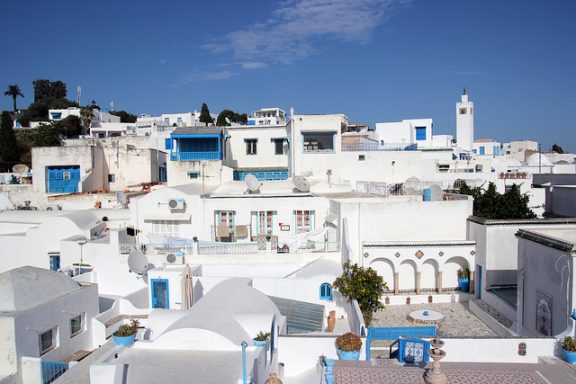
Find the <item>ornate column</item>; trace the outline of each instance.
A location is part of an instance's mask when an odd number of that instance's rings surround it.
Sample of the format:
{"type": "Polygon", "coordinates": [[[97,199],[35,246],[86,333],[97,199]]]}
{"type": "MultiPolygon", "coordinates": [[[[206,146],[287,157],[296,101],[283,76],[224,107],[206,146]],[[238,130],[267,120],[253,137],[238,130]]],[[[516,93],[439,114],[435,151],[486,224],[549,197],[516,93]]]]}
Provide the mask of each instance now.
{"type": "Polygon", "coordinates": [[[399,272],[395,272],[394,275],[394,290],[395,294],[399,294],[399,272]]]}
{"type": "Polygon", "coordinates": [[[437,274],[437,282],[436,280],[437,291],[438,293],[442,293],[442,288],[443,290],[442,283],[442,271],[438,271],[437,274]]]}
{"type": "Polygon", "coordinates": [[[445,343],[436,336],[431,342],[432,347],[429,352],[430,357],[434,360],[432,368],[427,371],[424,378],[427,384],[448,384],[448,379],[445,373],[441,371],[440,360],[446,356],[446,352],[440,349],[445,343]]]}
{"type": "Polygon", "coordinates": [[[416,294],[419,295],[421,290],[421,272],[419,271],[416,272],[415,281],[415,286],[416,294]]]}

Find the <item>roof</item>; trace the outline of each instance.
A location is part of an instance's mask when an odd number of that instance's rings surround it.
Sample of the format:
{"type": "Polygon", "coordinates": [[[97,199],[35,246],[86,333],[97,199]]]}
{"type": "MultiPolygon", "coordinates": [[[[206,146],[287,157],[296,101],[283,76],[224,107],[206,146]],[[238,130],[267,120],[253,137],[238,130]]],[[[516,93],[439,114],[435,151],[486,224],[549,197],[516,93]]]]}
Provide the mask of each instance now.
{"type": "Polygon", "coordinates": [[[210,127],[184,127],[175,129],[171,134],[172,136],[176,135],[197,134],[221,134],[222,132],[222,128],[218,127],[208,126],[210,127]]]}
{"type": "Polygon", "coordinates": [[[529,240],[550,247],[567,252],[576,252],[576,229],[556,229],[536,230],[538,231],[521,229],[516,233],[516,237],[529,240]]]}
{"type": "Polygon", "coordinates": [[[24,266],[0,274],[0,311],[9,312],[25,310],[48,302],[56,298],[74,291],[80,289],[80,284],[58,272],[30,266],[24,266]]]}
{"type": "Polygon", "coordinates": [[[496,225],[501,226],[528,225],[551,225],[572,224],[576,224],[576,218],[556,218],[534,219],[489,219],[481,217],[475,216],[469,216],[468,221],[488,226],[494,226],[496,225]]]}

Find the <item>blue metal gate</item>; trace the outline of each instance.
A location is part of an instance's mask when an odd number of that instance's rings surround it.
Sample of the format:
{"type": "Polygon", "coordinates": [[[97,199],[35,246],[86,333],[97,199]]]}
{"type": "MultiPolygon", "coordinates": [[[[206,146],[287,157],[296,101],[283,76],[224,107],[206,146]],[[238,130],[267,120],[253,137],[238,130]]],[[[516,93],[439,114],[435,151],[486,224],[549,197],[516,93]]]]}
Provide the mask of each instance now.
{"type": "Polygon", "coordinates": [[[80,167],[75,165],[68,166],[50,166],[46,168],[47,193],[71,193],[78,192],[78,185],[80,181],[80,167]]]}
{"type": "Polygon", "coordinates": [[[67,371],[69,367],[67,363],[47,361],[41,359],[42,384],[49,384],[53,382],[67,371]]]}

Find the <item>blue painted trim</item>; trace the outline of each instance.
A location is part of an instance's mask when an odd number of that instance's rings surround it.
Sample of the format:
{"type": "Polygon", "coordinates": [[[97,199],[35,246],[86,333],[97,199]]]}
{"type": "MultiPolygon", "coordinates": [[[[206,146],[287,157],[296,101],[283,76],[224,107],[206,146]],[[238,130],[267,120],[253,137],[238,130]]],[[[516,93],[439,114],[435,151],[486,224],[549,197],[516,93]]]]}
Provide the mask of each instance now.
{"type": "Polygon", "coordinates": [[[261,181],[272,180],[284,180],[288,179],[288,170],[271,170],[255,171],[257,172],[251,171],[242,171],[235,170],[233,173],[233,179],[237,181],[244,181],[247,174],[253,174],[257,179],[261,181]]]}
{"type": "Polygon", "coordinates": [[[174,133],[170,136],[176,139],[189,138],[221,138],[222,135],[219,133],[210,134],[206,133],[202,134],[174,134],[174,133]]]}
{"type": "MultiPolygon", "coordinates": [[[[430,342],[419,338],[410,338],[406,339],[399,339],[398,360],[399,362],[404,363],[407,356],[405,354],[406,342],[412,342],[416,343],[423,344],[423,351],[422,362],[427,363],[429,360],[429,355],[428,351],[430,350],[430,342]]],[[[420,361],[415,362],[419,363],[420,361]]]]}
{"type": "Polygon", "coordinates": [[[324,283],[320,285],[320,300],[324,300],[329,301],[327,300],[332,300],[332,288],[330,284],[328,283],[324,283]]]}

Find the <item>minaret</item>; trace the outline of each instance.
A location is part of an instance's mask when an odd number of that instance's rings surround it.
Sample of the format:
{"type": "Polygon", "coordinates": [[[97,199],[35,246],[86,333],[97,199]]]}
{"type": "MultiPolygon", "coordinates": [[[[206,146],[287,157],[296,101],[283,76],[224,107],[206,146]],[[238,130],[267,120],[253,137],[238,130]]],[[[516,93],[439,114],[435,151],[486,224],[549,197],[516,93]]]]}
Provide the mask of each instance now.
{"type": "Polygon", "coordinates": [[[461,150],[472,151],[474,142],[474,127],[473,102],[469,101],[469,97],[464,87],[460,102],[456,103],[456,127],[457,145],[461,150]]]}

